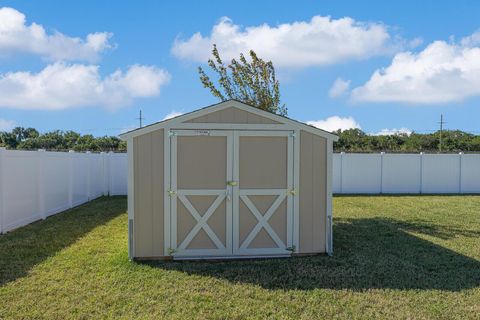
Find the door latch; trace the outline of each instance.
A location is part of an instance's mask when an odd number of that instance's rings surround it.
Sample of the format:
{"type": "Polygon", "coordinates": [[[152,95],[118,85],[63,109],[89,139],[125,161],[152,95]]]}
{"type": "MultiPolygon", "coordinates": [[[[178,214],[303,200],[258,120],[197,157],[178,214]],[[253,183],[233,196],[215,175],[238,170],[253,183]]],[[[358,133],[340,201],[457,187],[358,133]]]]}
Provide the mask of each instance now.
{"type": "Polygon", "coordinates": [[[287,251],[295,252],[296,250],[296,249],[295,245],[293,245],[291,246],[286,248],[287,251]]]}
{"type": "Polygon", "coordinates": [[[237,186],[238,185],[237,181],[228,181],[227,184],[229,186],[237,186]]]}
{"type": "Polygon", "coordinates": [[[176,192],[175,191],[170,189],[170,190],[167,191],[169,196],[172,197],[176,195],[176,192]]]}
{"type": "Polygon", "coordinates": [[[175,252],[176,250],[172,248],[168,248],[168,255],[172,256],[175,252]]]}

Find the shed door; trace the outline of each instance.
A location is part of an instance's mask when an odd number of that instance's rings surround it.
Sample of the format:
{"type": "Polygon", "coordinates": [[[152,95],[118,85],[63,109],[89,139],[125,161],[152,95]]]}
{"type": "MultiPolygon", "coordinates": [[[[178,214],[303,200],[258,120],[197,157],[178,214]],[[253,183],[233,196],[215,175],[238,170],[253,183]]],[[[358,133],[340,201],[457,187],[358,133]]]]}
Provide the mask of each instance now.
{"type": "Polygon", "coordinates": [[[293,140],[291,132],[283,131],[237,131],[205,130],[175,130],[171,139],[171,246],[176,257],[203,256],[289,254],[292,246],[293,228],[293,140]]]}
{"type": "Polygon", "coordinates": [[[235,155],[234,175],[233,232],[233,254],[240,255],[285,254],[292,250],[293,226],[293,136],[291,132],[253,131],[236,131],[234,135],[235,155]]]}
{"type": "Polygon", "coordinates": [[[201,256],[232,255],[232,214],[231,187],[226,183],[232,179],[233,132],[229,131],[179,130],[174,132],[171,141],[171,190],[175,192],[171,198],[171,244],[176,256],[201,256]]]}

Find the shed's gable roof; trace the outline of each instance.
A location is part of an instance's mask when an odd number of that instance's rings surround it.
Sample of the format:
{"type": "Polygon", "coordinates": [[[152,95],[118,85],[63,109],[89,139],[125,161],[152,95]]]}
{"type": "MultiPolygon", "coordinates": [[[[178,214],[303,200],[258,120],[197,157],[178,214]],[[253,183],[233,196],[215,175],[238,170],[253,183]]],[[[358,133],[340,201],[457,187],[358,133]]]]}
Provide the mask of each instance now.
{"type": "Polygon", "coordinates": [[[187,125],[193,128],[197,125],[204,124],[210,124],[231,125],[232,129],[236,125],[269,126],[271,127],[284,125],[288,125],[294,128],[303,130],[322,137],[336,141],[338,136],[329,132],[298,121],[263,110],[236,100],[229,100],[223,102],[202,108],[170,119],[162,121],[140,128],[121,134],[119,137],[125,140],[129,138],[139,136],[157,130],[165,128],[172,128],[174,129],[178,126],[183,127],[187,125]]]}

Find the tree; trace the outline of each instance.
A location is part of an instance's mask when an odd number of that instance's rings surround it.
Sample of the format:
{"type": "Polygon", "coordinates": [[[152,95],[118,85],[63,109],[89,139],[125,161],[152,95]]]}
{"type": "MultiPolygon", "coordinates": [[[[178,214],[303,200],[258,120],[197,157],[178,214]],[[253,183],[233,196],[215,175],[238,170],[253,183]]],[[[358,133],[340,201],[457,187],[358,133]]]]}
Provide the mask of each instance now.
{"type": "Polygon", "coordinates": [[[213,45],[212,53],[213,58],[208,60],[209,67],[217,74],[217,86],[206,73],[201,66],[197,68],[200,76],[200,80],[204,87],[210,89],[213,95],[223,101],[230,99],[235,99],[264,110],[284,116],[288,115],[285,104],[281,105],[280,101],[279,82],[276,78],[273,63],[259,58],[253,50],[250,50],[249,54],[251,61],[248,61],[246,57],[241,52],[239,60],[232,59],[230,64],[226,65],[221,58],[216,45],[213,45]]]}

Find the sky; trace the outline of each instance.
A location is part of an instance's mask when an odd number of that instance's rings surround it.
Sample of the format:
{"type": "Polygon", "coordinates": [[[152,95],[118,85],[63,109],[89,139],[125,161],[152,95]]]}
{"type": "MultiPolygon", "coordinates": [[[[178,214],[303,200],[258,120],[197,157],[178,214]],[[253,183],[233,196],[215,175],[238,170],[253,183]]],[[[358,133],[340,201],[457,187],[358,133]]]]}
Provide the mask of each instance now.
{"type": "Polygon", "coordinates": [[[281,98],[288,108],[288,116],[328,130],[359,128],[370,134],[409,132],[429,133],[438,129],[441,113],[446,121],[445,127],[480,134],[480,1],[325,1],[57,1],[0,1],[0,130],[11,130],[14,126],[33,127],[42,132],[54,130],[71,130],[96,136],[115,135],[138,126],[138,112],[142,109],[145,125],[218,102],[199,82],[197,68],[206,65],[214,42],[223,58],[230,59],[253,48],[262,59],[273,61],[280,82],[281,98]]]}

